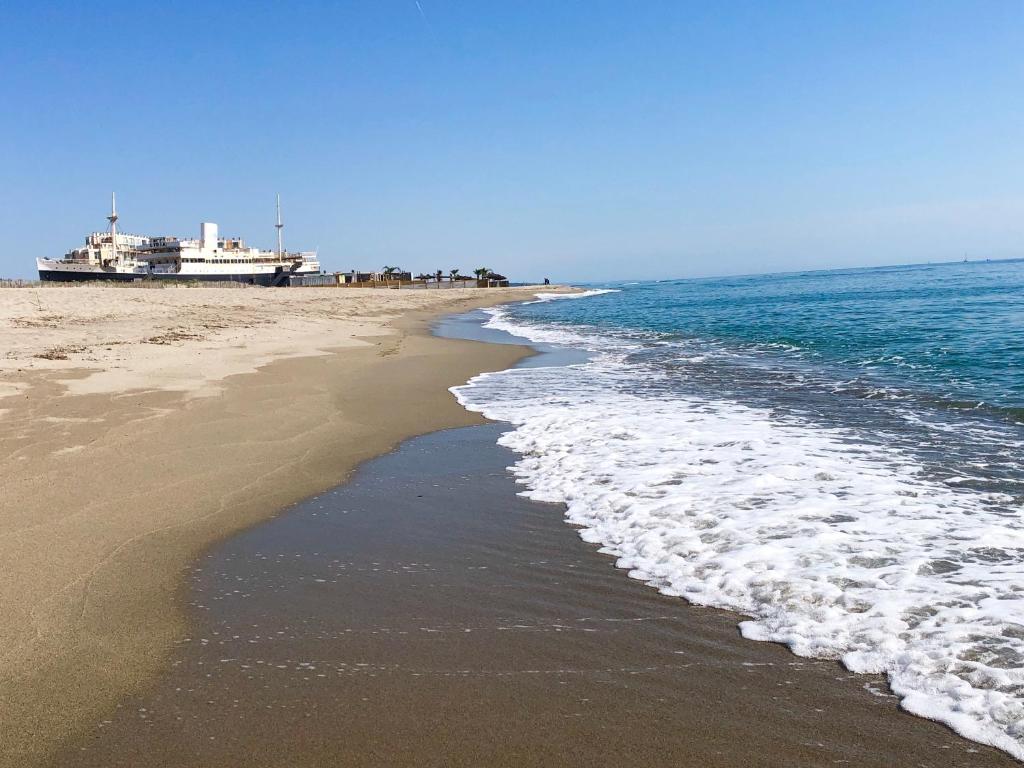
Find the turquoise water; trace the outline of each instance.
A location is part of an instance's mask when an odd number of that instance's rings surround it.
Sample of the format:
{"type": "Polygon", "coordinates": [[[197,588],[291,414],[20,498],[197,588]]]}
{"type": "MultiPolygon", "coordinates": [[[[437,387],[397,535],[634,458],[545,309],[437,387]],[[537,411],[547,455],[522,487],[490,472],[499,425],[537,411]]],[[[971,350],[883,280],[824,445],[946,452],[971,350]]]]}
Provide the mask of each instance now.
{"type": "Polygon", "coordinates": [[[620,285],[621,295],[611,294],[584,302],[549,302],[518,307],[514,315],[523,319],[572,324],[587,324],[619,330],[627,328],[734,347],[738,351],[758,351],[788,369],[792,367],[846,381],[851,375],[906,394],[928,395],[952,407],[998,406],[1020,416],[1024,398],[1024,260],[909,266],[620,285]]]}
{"type": "Polygon", "coordinates": [[[611,291],[582,301],[548,301],[515,306],[508,311],[508,319],[554,331],[565,329],[634,342],[626,361],[641,369],[666,375],[656,386],[650,379],[636,381],[633,393],[691,395],[729,399],[823,427],[855,430],[867,442],[908,451],[928,475],[940,479],[957,478],[961,487],[1002,491],[1024,500],[1024,474],[1017,458],[1024,435],[1024,260],[922,265],[600,286],[611,291]]]}
{"type": "Polygon", "coordinates": [[[665,593],[749,615],[740,628],[748,638],[784,643],[799,655],[840,659],[853,672],[884,672],[904,708],[1024,759],[1024,514],[1024,260],[606,285],[575,299],[542,294],[538,301],[494,309],[487,325],[538,342],[588,351],[591,359],[568,366],[523,368],[480,376],[455,392],[466,406],[514,426],[500,441],[521,454],[514,470],[531,498],[566,504],[568,520],[632,575],[665,593]]]}

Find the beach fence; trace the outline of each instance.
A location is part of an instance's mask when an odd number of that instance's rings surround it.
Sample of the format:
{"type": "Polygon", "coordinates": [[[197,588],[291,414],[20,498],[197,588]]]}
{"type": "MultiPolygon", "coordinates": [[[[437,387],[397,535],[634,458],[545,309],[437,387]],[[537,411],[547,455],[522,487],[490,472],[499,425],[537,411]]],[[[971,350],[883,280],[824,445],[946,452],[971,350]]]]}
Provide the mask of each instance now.
{"type": "Polygon", "coordinates": [[[357,279],[352,279],[354,273],[333,273],[329,274],[303,275],[290,275],[286,284],[290,287],[330,287],[364,289],[446,289],[470,287],[478,283],[475,279],[462,277],[454,279],[444,275],[439,281],[435,277],[425,278],[404,277],[391,279],[378,279],[371,273],[359,274],[357,279]]]}
{"type": "Polygon", "coordinates": [[[35,280],[13,279],[4,279],[0,278],[0,288],[17,288],[40,287],[43,281],[35,280]]]}
{"type": "Polygon", "coordinates": [[[288,277],[287,287],[332,287],[337,284],[337,280],[334,274],[317,274],[313,275],[293,274],[288,277]]]}
{"type": "Polygon", "coordinates": [[[287,283],[288,287],[326,287],[349,288],[380,288],[384,289],[415,288],[423,287],[421,281],[413,280],[373,280],[349,281],[339,280],[337,275],[331,274],[320,274],[316,275],[290,275],[287,283]]]}
{"type": "Polygon", "coordinates": [[[44,288],[48,289],[73,288],[114,288],[137,289],[158,289],[217,288],[249,289],[259,287],[245,282],[221,280],[215,281],[137,278],[129,280],[84,280],[68,281],[8,279],[0,279],[0,288],[44,288]]]}

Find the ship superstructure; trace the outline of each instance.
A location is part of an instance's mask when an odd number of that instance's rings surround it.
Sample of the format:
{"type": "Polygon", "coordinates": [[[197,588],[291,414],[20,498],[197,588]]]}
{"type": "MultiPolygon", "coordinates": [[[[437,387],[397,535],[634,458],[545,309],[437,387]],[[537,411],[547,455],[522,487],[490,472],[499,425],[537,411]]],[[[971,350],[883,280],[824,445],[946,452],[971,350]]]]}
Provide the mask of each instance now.
{"type": "Polygon", "coordinates": [[[150,278],[164,280],[231,281],[262,285],[286,285],[290,275],[319,274],[320,268],[316,252],[290,252],[284,251],[279,197],[277,203],[277,251],[248,247],[241,238],[219,237],[217,223],[202,222],[198,238],[125,234],[117,230],[116,199],[112,196],[111,213],[108,217],[109,226],[107,232],[94,232],[87,236],[83,247],[71,250],[61,260],[37,259],[40,280],[49,281],[114,280],[120,281],[150,278]]]}

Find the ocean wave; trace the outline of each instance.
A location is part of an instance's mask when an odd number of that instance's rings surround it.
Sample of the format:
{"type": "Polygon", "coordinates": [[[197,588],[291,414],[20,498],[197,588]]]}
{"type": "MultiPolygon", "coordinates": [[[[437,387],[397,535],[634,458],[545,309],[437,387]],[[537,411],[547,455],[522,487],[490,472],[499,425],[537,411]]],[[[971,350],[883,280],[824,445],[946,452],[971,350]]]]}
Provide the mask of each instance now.
{"type": "Polygon", "coordinates": [[[524,304],[539,303],[550,301],[569,299],[582,299],[605,294],[622,292],[619,289],[591,289],[576,293],[567,293],[539,292],[534,295],[538,298],[534,301],[523,302],[524,304]]]}
{"type": "MultiPolygon", "coordinates": [[[[625,329],[612,337],[602,337],[598,328],[579,324],[537,323],[525,325],[513,318],[509,308],[505,306],[499,306],[482,310],[490,316],[482,327],[501,331],[539,343],[559,344],[594,351],[611,346],[620,351],[640,348],[639,341],[656,341],[658,334],[643,331],[631,332],[625,329]]],[[[544,294],[553,297],[543,301],[572,298],[584,298],[588,294],[544,294]]],[[[613,291],[602,290],[588,295],[599,295],[613,291]]],[[[522,302],[522,304],[541,303],[537,302],[522,302]]]]}
{"type": "Polygon", "coordinates": [[[911,453],[866,440],[854,430],[829,428],[725,399],[664,394],[650,383],[664,373],[629,358],[644,340],[602,335],[598,329],[557,324],[525,324],[498,309],[488,324],[533,340],[586,347],[597,354],[589,363],[557,368],[526,368],[482,375],[453,391],[465,407],[514,426],[500,441],[521,455],[513,470],[530,498],[567,504],[567,519],[635,578],[691,602],[738,611],[750,617],[739,626],[747,638],[784,643],[801,656],[838,659],[853,672],[884,672],[905,710],[946,723],[961,734],[1024,759],[1024,529],[1014,497],[934,480],[911,453]]]}

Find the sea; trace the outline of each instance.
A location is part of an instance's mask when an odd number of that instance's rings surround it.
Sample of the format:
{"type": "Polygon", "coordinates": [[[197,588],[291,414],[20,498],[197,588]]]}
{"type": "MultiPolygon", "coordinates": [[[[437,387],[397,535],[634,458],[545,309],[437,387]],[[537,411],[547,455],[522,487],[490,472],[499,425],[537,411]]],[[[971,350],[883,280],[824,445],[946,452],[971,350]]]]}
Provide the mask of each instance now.
{"type": "Polygon", "coordinates": [[[741,613],[740,631],[748,639],[786,644],[798,656],[839,659],[852,672],[885,673],[903,708],[1024,760],[1024,260],[956,263],[600,285],[574,295],[538,294],[535,301],[489,309],[485,325],[546,346],[587,352],[570,365],[523,367],[479,376],[452,391],[467,408],[513,425],[499,440],[518,455],[512,471],[530,499],[566,504],[566,519],[630,575],[671,596],[741,613]]]}

